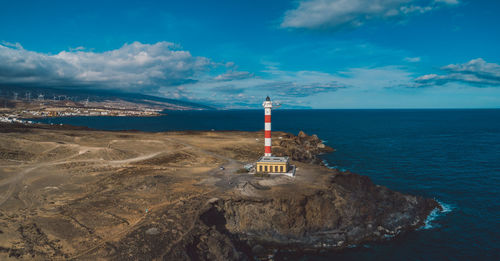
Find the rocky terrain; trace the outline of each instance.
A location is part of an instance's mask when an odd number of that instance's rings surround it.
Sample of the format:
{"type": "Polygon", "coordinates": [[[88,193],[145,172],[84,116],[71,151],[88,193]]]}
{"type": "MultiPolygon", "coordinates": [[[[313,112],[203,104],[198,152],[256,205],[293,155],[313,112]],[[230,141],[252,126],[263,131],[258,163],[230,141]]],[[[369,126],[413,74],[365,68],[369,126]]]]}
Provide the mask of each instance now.
{"type": "Polygon", "coordinates": [[[121,260],[244,260],[267,259],[283,251],[305,252],[323,250],[330,251],[369,241],[390,239],[420,227],[429,213],[439,205],[433,200],[411,195],[402,194],[372,183],[369,178],[352,173],[329,169],[319,164],[318,154],[333,151],[317,137],[300,132],[297,136],[280,132],[273,132],[273,154],[290,156],[297,169],[295,178],[283,176],[255,177],[241,171],[243,165],[256,161],[263,151],[262,132],[201,132],[195,131],[157,133],[101,131],[60,126],[2,124],[0,130],[0,260],[30,259],[121,260]]]}
{"type": "Polygon", "coordinates": [[[316,164],[320,164],[321,160],[317,156],[324,153],[334,152],[334,149],[330,147],[325,145],[315,134],[309,136],[301,130],[297,136],[290,134],[286,134],[282,136],[277,142],[273,142],[274,149],[273,153],[278,156],[289,156],[292,160],[307,163],[316,164]]]}

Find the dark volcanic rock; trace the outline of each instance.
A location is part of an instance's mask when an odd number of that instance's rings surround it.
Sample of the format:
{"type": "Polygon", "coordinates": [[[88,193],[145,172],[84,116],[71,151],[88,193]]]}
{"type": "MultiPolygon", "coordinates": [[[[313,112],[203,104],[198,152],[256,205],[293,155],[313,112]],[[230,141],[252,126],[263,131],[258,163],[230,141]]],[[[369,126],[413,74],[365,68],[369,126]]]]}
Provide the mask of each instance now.
{"type": "Polygon", "coordinates": [[[384,240],[415,229],[423,225],[426,218],[431,211],[439,206],[435,200],[408,195],[392,191],[385,187],[373,184],[369,178],[351,173],[345,172],[332,175],[326,189],[315,189],[283,194],[277,197],[267,197],[257,198],[253,197],[223,198],[209,202],[201,214],[194,233],[171,252],[169,258],[189,260],[248,260],[255,256],[266,256],[275,249],[299,251],[317,251],[323,249],[338,249],[368,241],[384,240]]]}
{"type": "Polygon", "coordinates": [[[224,214],[227,230],[231,233],[237,235],[240,240],[283,247],[318,248],[336,248],[358,243],[369,240],[375,240],[393,236],[422,226],[427,216],[438,204],[433,200],[394,192],[384,187],[375,185],[367,177],[349,173],[344,173],[332,176],[328,189],[312,191],[299,195],[291,193],[277,198],[246,198],[222,200],[213,206],[224,214]]]}
{"type": "MultiPolygon", "coordinates": [[[[202,211],[193,233],[174,248],[163,258],[186,260],[251,260],[255,257],[266,257],[276,249],[302,252],[339,249],[364,242],[384,240],[421,227],[432,210],[440,207],[436,201],[417,196],[406,195],[375,184],[367,177],[348,172],[337,171],[330,174],[326,186],[291,191],[259,197],[233,196],[210,201],[202,211]]],[[[292,160],[313,164],[319,163],[318,154],[334,151],[326,145],[315,135],[309,136],[301,131],[297,136],[285,134],[274,140],[273,154],[280,156],[290,156],[292,160]]]]}
{"type": "Polygon", "coordinates": [[[330,147],[325,145],[322,140],[319,139],[317,135],[313,135],[309,136],[301,130],[297,136],[286,134],[280,137],[282,138],[273,142],[273,154],[277,156],[289,156],[292,160],[297,161],[308,163],[313,163],[318,164],[321,160],[317,156],[317,155],[334,151],[334,149],[330,147]]]}

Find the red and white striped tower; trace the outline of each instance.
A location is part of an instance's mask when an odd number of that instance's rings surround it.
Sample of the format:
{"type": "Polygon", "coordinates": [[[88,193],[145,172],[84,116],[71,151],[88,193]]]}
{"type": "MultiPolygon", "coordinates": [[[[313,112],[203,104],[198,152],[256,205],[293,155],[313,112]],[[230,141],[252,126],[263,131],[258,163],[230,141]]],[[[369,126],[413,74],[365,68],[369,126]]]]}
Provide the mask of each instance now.
{"type": "Polygon", "coordinates": [[[273,106],[272,101],[271,101],[269,96],[267,96],[265,102],[264,100],[263,106],[265,109],[265,156],[272,156],[271,149],[271,111],[273,106]]]}

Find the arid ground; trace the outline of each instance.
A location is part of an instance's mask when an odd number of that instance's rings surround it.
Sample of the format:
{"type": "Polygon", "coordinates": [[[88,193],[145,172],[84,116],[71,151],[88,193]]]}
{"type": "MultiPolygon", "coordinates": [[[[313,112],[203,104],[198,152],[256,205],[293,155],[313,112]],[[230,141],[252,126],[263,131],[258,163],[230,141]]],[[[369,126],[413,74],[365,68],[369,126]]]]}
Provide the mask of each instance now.
{"type": "Polygon", "coordinates": [[[318,164],[317,153],[333,151],[314,135],[309,136],[301,132],[298,136],[280,132],[273,132],[273,152],[278,155],[289,155],[297,168],[296,177],[279,176],[259,177],[247,173],[242,166],[257,161],[263,150],[262,132],[177,132],[151,133],[128,131],[101,131],[65,126],[2,124],[0,130],[0,260],[19,259],[56,260],[60,259],[101,260],[248,260],[258,256],[263,258],[280,249],[298,251],[334,250],[367,241],[384,240],[415,229],[422,225],[428,214],[439,205],[434,200],[395,192],[372,183],[369,178],[352,173],[332,170],[318,164]]]}
{"type": "MultiPolygon", "coordinates": [[[[227,197],[235,194],[246,196],[258,196],[265,187],[265,196],[323,183],[313,181],[323,179],[321,173],[329,171],[324,167],[298,163],[297,177],[256,178],[242,171],[244,164],[256,161],[263,150],[262,132],[171,132],[167,133],[113,132],[77,129],[49,128],[14,128],[6,125],[1,128],[0,143],[0,259],[34,258],[39,259],[83,259],[137,257],[137,252],[150,253],[140,256],[146,259],[164,256],[193,229],[203,207],[211,199],[222,196],[227,197]],[[148,246],[148,239],[161,243],[161,247],[148,246]],[[301,175],[307,171],[308,175],[301,175]]],[[[284,133],[274,133],[276,141],[284,133]]]]}

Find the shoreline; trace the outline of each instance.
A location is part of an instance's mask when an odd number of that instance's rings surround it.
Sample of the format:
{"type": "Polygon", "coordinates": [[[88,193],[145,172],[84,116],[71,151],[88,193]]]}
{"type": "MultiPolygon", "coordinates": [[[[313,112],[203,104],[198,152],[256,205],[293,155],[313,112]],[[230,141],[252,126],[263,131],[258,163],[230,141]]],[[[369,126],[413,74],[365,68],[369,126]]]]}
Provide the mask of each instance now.
{"type": "Polygon", "coordinates": [[[295,178],[280,176],[261,178],[237,172],[245,164],[257,159],[263,146],[259,140],[263,132],[223,131],[171,131],[167,132],[107,131],[67,125],[27,125],[2,123],[0,127],[0,145],[3,151],[0,158],[0,185],[7,186],[8,194],[2,195],[1,221],[8,225],[4,231],[10,243],[18,237],[18,224],[26,231],[34,226],[47,237],[47,241],[31,242],[29,238],[19,239],[22,243],[15,245],[0,240],[0,247],[8,249],[7,254],[23,256],[33,253],[39,258],[73,257],[90,258],[121,259],[130,255],[155,258],[180,259],[193,245],[204,251],[191,253],[195,255],[211,254],[213,258],[231,259],[268,253],[278,249],[285,251],[291,241],[295,250],[299,245],[304,249],[340,249],[364,242],[381,240],[415,230],[425,222],[435,205],[435,201],[417,196],[405,195],[374,184],[369,178],[345,171],[333,170],[321,165],[316,156],[325,152],[318,137],[302,134],[298,136],[282,132],[274,132],[276,153],[290,156],[299,169],[295,178]],[[12,179],[14,173],[25,173],[17,179],[12,179]],[[10,160],[19,161],[23,164],[12,165],[10,160]],[[217,248],[213,248],[211,239],[216,241],[217,248]],[[46,250],[37,252],[31,246],[46,250]],[[12,196],[20,193],[19,199],[12,196]],[[313,153],[305,153],[314,148],[313,153]],[[19,186],[21,180],[25,187],[19,186]]]}

